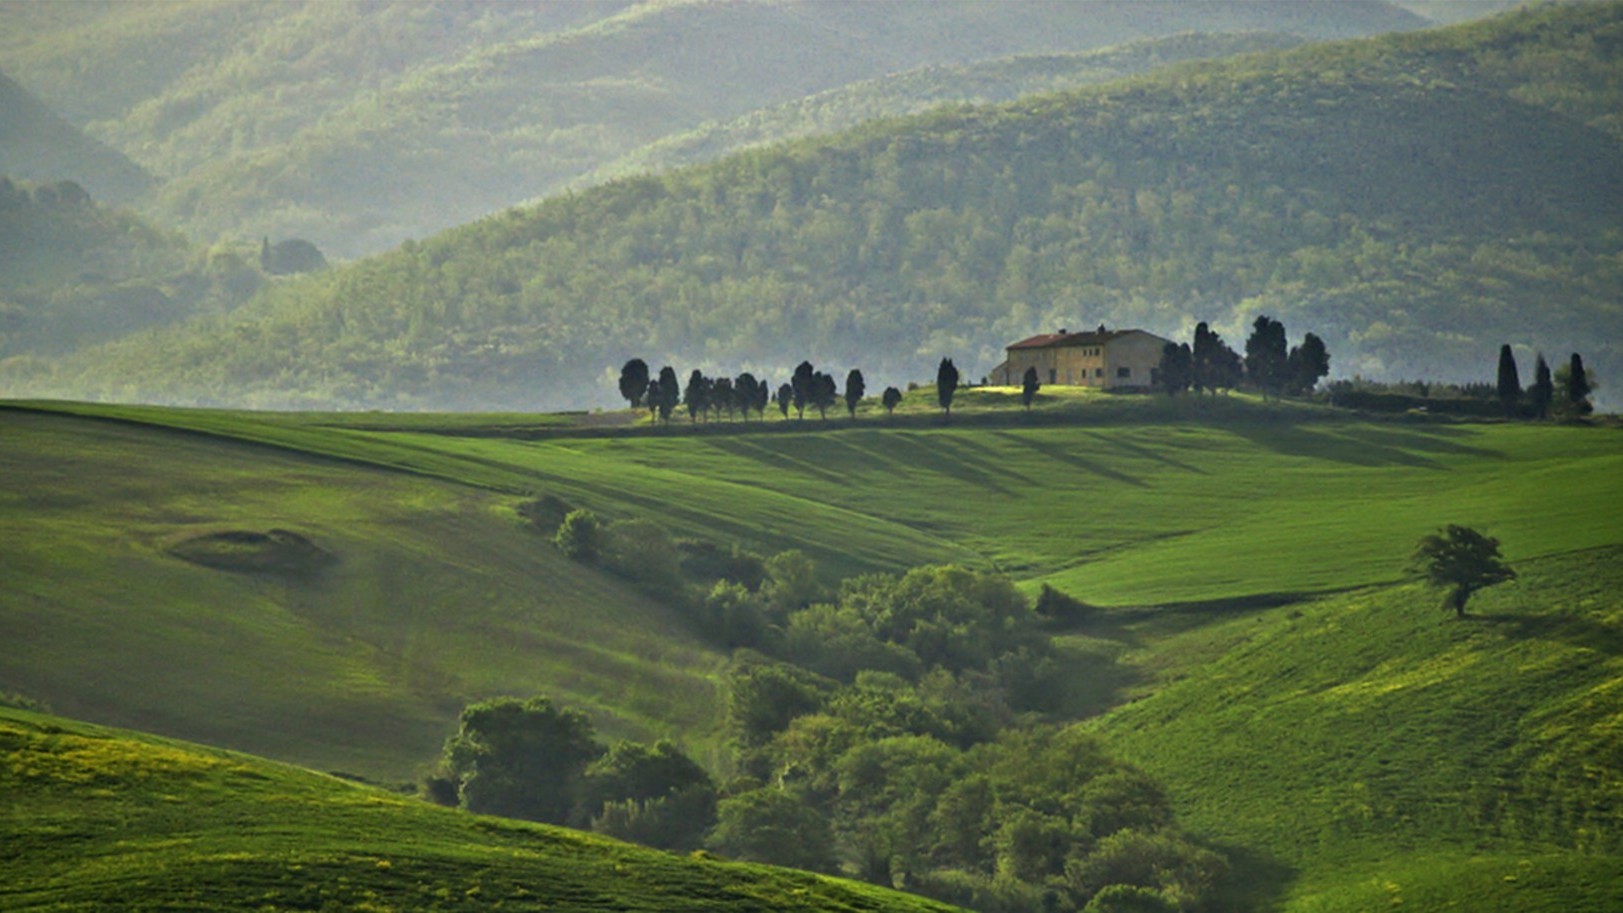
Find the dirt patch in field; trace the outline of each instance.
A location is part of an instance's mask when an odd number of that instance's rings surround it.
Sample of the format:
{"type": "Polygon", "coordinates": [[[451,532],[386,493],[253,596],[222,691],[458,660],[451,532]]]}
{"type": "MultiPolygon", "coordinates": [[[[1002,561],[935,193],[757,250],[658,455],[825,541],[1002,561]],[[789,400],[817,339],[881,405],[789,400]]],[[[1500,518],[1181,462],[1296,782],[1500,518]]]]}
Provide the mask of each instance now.
{"type": "Polygon", "coordinates": [[[300,576],[317,573],[337,561],[336,556],[318,546],[301,534],[283,529],[272,529],[267,532],[232,530],[197,535],[172,545],[167,551],[175,557],[203,566],[232,572],[300,576]]]}

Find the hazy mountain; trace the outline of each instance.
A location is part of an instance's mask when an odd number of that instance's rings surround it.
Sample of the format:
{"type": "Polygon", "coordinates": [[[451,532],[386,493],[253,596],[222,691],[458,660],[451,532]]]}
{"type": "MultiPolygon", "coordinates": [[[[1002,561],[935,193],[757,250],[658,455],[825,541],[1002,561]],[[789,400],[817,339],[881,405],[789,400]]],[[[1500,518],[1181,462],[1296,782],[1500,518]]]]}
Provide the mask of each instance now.
{"type": "Polygon", "coordinates": [[[51,356],[121,337],[137,330],[173,323],[206,311],[221,311],[244,301],[259,288],[264,278],[246,254],[222,246],[207,252],[194,248],[181,235],[159,229],[127,210],[102,206],[77,182],[19,183],[0,175],[0,358],[51,356]]]}
{"type": "Polygon", "coordinates": [[[1582,349],[1603,380],[1616,374],[1623,166],[1616,73],[1623,4],[1550,8],[1466,26],[1176,68],[1091,90],[893,121],[547,201],[306,281],[280,285],[240,312],[92,353],[47,382],[57,392],[273,404],[326,401],[353,405],[562,406],[612,402],[612,373],[631,355],[688,367],[778,375],[803,358],[901,380],[926,377],[938,358],[953,355],[973,378],[992,367],[1009,341],[1062,326],[1136,325],[1170,336],[1209,319],[1237,345],[1258,312],[1282,318],[1293,338],[1310,329],[1330,342],[1335,374],[1484,380],[1503,341],[1558,357],[1582,349]]]}
{"type": "Polygon", "coordinates": [[[342,256],[373,251],[551,191],[651,141],[856,81],[927,65],[958,65],[1020,53],[1072,52],[1184,31],[1277,30],[1324,38],[1418,27],[1425,19],[1373,0],[1208,0],[1176,3],[792,2],[785,0],[499,4],[399,1],[375,3],[232,2],[160,3],[0,4],[10,28],[0,42],[0,64],[45,101],[167,181],[145,210],[200,237],[298,235],[342,256]]]}
{"type": "Polygon", "coordinates": [[[1023,95],[1071,89],[1132,75],[1177,62],[1288,48],[1307,42],[1303,37],[1271,32],[1217,34],[1191,33],[1143,40],[1101,50],[1063,54],[1023,54],[961,66],[932,66],[854,83],[658,140],[581,177],[574,183],[581,188],[616,178],[714,159],[742,149],[846,129],[869,119],[907,115],[950,103],[986,104],[1010,101],[1023,95]]]}
{"type": "Polygon", "coordinates": [[[10,78],[0,72],[0,175],[35,181],[73,180],[99,198],[114,202],[128,201],[152,185],[152,177],[122,154],[91,138],[50,111],[45,105],[10,78]]]}

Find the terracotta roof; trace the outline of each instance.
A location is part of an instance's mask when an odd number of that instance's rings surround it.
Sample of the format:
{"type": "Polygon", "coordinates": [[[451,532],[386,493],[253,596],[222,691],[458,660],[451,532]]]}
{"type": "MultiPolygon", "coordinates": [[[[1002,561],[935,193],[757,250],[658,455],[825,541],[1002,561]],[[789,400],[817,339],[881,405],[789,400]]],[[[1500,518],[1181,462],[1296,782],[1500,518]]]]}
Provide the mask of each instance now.
{"type": "Polygon", "coordinates": [[[1069,346],[1092,346],[1103,345],[1116,338],[1137,331],[1133,330],[1108,330],[1103,332],[1081,332],[1046,334],[1034,336],[1007,346],[1006,350],[1043,348],[1069,346]]]}

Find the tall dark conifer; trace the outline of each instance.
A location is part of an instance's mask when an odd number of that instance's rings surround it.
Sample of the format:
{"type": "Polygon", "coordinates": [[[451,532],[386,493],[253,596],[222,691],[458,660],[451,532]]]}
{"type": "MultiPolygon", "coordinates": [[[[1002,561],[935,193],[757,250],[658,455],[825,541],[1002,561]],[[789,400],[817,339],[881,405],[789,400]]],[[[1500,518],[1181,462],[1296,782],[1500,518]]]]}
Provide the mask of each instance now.
{"type": "Polygon", "coordinates": [[[938,367],[937,385],[938,403],[945,410],[946,416],[950,419],[951,407],[960,379],[960,373],[950,358],[943,358],[938,367]]]}
{"type": "Polygon", "coordinates": [[[857,405],[865,395],[865,380],[860,370],[854,368],[848,373],[844,397],[850,417],[854,418],[857,405]]]}
{"type": "Polygon", "coordinates": [[[1530,407],[1534,418],[1541,419],[1548,418],[1554,395],[1554,388],[1551,371],[1543,355],[1539,353],[1536,358],[1534,383],[1528,390],[1530,407]]]}
{"type": "Polygon", "coordinates": [[[1567,374],[1566,375],[1565,394],[1571,414],[1580,416],[1590,414],[1594,408],[1588,398],[1592,390],[1580,353],[1571,353],[1567,374]]]}
{"type": "Polygon", "coordinates": [[[1507,416],[1514,416],[1522,394],[1517,365],[1510,344],[1502,345],[1499,355],[1497,378],[1497,396],[1507,416]]]}

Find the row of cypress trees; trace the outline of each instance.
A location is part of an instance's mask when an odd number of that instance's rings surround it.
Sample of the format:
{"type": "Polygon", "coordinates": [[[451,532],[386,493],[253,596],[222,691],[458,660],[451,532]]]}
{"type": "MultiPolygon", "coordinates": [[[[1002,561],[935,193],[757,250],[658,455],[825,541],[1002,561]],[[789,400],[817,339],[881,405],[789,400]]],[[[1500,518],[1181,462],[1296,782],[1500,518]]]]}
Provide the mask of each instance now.
{"type": "MultiPolygon", "coordinates": [[[[735,414],[747,421],[752,411],[762,419],[769,404],[775,405],[786,419],[792,407],[800,420],[809,406],[826,419],[828,410],[842,399],[851,417],[868,391],[861,369],[851,369],[846,376],[843,397],[832,375],[819,371],[807,360],[797,365],[790,380],[773,390],[770,383],[746,371],[735,378],[706,376],[697,368],[690,373],[685,385],[680,383],[673,367],[665,366],[654,376],[643,358],[632,358],[623,365],[618,382],[619,393],[632,408],[648,408],[652,416],[667,423],[678,406],[685,406],[691,421],[733,418],[735,414]]],[[[938,368],[937,383],[938,402],[949,415],[953,397],[961,378],[951,359],[943,358],[938,368]]],[[[883,391],[880,402],[889,415],[903,399],[902,391],[891,385],[883,391]]]]}
{"type": "Polygon", "coordinates": [[[1553,374],[1541,352],[1537,354],[1532,385],[1524,390],[1520,382],[1519,372],[1511,346],[1507,343],[1500,348],[1496,392],[1508,418],[1523,414],[1539,419],[1558,417],[1575,418],[1590,414],[1594,410],[1589,398],[1593,388],[1580,354],[1575,352],[1571,354],[1567,364],[1553,374]]]}

